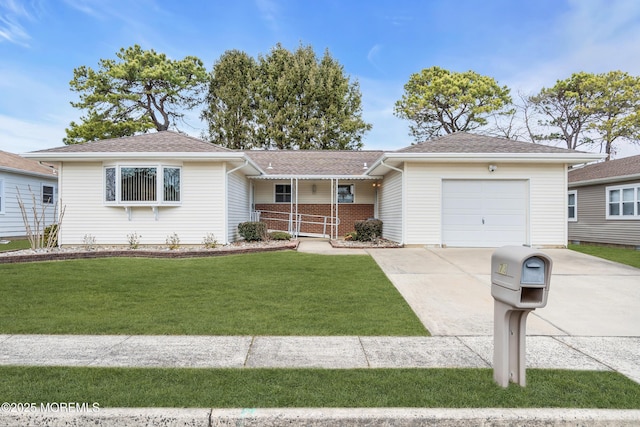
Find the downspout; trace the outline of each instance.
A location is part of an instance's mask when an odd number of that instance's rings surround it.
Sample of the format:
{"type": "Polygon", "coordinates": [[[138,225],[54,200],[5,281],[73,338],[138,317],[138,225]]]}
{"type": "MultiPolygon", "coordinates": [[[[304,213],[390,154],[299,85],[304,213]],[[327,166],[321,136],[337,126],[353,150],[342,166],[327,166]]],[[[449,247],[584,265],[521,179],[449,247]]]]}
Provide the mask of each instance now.
{"type": "Polygon", "coordinates": [[[401,193],[402,201],[401,203],[402,207],[401,230],[401,242],[398,242],[402,245],[404,245],[405,237],[405,228],[406,208],[405,185],[405,176],[403,170],[390,165],[384,163],[384,160],[381,160],[380,164],[385,167],[398,172],[401,174],[401,193]]]}

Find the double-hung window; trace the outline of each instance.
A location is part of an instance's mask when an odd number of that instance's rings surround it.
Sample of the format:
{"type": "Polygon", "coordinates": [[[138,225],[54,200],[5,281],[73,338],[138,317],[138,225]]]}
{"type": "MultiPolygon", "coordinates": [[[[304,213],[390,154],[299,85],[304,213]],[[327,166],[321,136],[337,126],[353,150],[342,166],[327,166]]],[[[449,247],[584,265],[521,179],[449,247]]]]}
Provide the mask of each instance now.
{"type": "Polygon", "coordinates": [[[181,200],[181,167],[159,165],[149,166],[138,166],[120,165],[105,167],[105,179],[104,196],[106,204],[144,205],[178,204],[181,200]]]}
{"type": "Polygon", "coordinates": [[[338,185],[337,192],[337,203],[354,203],[354,185],[338,185]]]}
{"type": "Polygon", "coordinates": [[[571,221],[577,221],[577,191],[573,190],[575,191],[569,191],[568,194],[568,220],[571,221]]]}
{"type": "Polygon", "coordinates": [[[627,185],[611,187],[606,187],[606,202],[607,206],[606,219],[640,219],[640,183],[627,185]]]}
{"type": "Polygon", "coordinates": [[[45,204],[53,204],[54,202],[54,188],[53,186],[45,185],[43,184],[41,188],[42,199],[42,203],[45,204]]]}
{"type": "Polygon", "coordinates": [[[275,203],[287,203],[291,202],[291,184],[275,184],[275,203]]]}

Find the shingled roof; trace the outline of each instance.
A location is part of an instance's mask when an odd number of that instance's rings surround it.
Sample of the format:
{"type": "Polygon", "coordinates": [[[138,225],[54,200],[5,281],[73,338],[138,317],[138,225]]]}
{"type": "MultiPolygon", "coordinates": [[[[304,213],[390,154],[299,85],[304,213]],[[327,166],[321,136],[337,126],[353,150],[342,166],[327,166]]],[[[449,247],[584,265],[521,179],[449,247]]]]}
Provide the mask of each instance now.
{"type": "Polygon", "coordinates": [[[455,132],[401,149],[394,151],[398,153],[524,153],[528,154],[551,153],[577,153],[577,151],[526,142],[518,141],[495,137],[473,134],[465,132],[455,132]]]}
{"type": "Polygon", "coordinates": [[[32,153],[109,153],[178,152],[232,152],[234,151],[196,138],[171,131],[162,131],[120,138],[100,140],[81,144],[76,144],[36,151],[32,153]]]}
{"type": "Polygon", "coordinates": [[[368,167],[382,155],[383,151],[351,151],[317,150],[294,150],[260,151],[246,151],[245,154],[255,162],[267,175],[285,175],[336,176],[351,176],[364,175],[368,167]]]}
{"type": "Polygon", "coordinates": [[[0,150],[0,170],[7,170],[13,172],[46,175],[55,178],[56,174],[55,170],[52,166],[44,165],[37,161],[27,159],[18,155],[0,150]]]}
{"type": "Polygon", "coordinates": [[[569,183],[575,183],[605,180],[610,181],[615,178],[622,177],[629,177],[631,178],[635,176],[640,177],[640,155],[633,156],[589,165],[583,167],[570,170],[568,174],[569,183]]]}

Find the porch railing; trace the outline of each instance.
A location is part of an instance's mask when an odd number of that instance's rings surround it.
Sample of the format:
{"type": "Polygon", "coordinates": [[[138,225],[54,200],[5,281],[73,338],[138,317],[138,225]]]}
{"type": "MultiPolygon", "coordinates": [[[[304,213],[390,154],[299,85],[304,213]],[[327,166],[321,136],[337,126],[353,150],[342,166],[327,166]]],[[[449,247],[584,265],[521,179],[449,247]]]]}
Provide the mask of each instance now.
{"type": "MultiPolygon", "coordinates": [[[[251,221],[260,221],[282,223],[284,229],[285,223],[287,228],[288,233],[295,237],[299,237],[303,225],[307,224],[312,225],[322,225],[322,237],[330,237],[330,227],[337,227],[340,223],[340,219],[336,217],[330,216],[316,215],[286,212],[258,210],[251,212],[251,221]],[[329,233],[327,230],[329,227],[329,233]]],[[[316,233],[304,233],[307,234],[318,234],[316,233]]]]}

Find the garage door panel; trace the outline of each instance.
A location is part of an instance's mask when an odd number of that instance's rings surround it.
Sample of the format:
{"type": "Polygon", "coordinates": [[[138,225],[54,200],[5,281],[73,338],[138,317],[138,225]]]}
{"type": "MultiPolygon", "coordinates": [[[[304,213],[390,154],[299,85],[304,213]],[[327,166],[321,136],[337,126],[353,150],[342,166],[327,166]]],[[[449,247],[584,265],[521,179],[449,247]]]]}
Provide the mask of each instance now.
{"type": "Polygon", "coordinates": [[[528,182],[523,180],[443,180],[442,219],[442,234],[443,244],[450,246],[483,247],[495,247],[511,244],[519,245],[527,243],[528,215],[528,182]]]}

